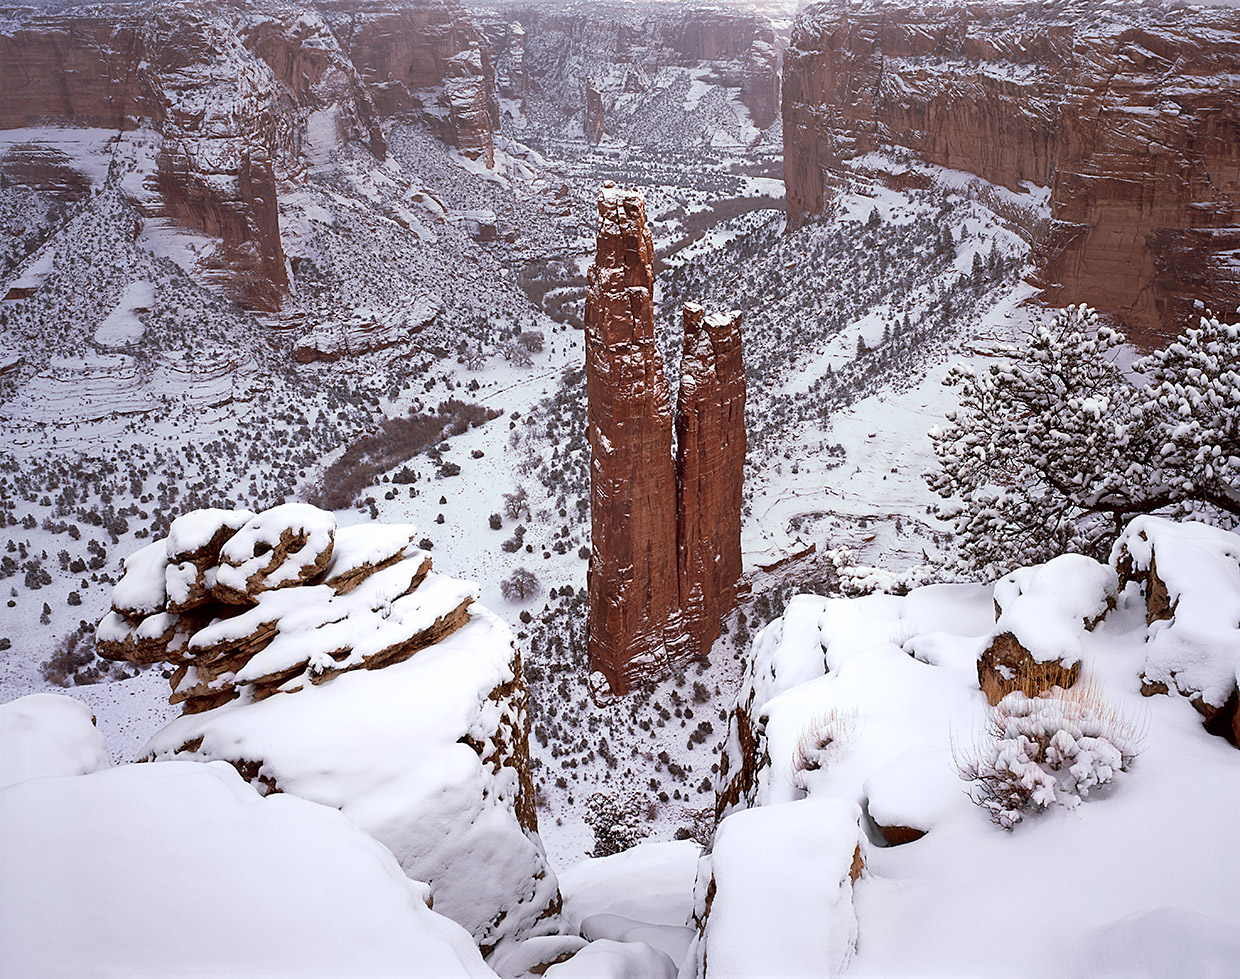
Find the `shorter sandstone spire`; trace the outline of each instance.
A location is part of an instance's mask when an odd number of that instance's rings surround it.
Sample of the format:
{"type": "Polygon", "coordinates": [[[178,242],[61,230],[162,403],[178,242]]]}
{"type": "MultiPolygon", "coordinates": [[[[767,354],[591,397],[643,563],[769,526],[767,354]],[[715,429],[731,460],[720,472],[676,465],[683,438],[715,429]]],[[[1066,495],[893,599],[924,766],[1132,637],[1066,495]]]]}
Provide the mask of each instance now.
{"type": "Polygon", "coordinates": [[[675,426],[677,435],[677,529],[679,600],[688,639],[687,655],[706,653],[719,634],[721,618],[734,608],[737,582],[741,573],[740,533],[744,459],[746,447],[744,412],[746,388],[741,343],[741,312],[706,314],[702,306],[692,302],[683,306],[684,342],[675,426]]]}

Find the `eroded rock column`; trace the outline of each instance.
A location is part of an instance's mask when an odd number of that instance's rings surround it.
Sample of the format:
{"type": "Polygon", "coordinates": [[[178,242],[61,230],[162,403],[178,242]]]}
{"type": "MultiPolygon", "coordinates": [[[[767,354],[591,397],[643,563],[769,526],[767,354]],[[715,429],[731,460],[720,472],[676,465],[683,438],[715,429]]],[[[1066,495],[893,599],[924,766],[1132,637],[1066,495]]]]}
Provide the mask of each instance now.
{"type": "Polygon", "coordinates": [[[683,308],[684,342],[675,426],[677,441],[676,467],[678,500],[677,532],[679,599],[687,640],[686,654],[695,656],[707,652],[720,632],[720,619],[734,608],[737,582],[741,573],[740,538],[743,472],[746,443],[744,423],[745,381],[741,341],[741,312],[706,314],[702,306],[691,302],[683,308]]]}
{"type": "Polygon", "coordinates": [[[588,586],[587,651],[591,670],[601,673],[614,693],[625,693],[636,679],[664,671],[668,658],[666,635],[678,635],[677,526],[676,478],[672,455],[672,418],[661,356],[653,337],[653,248],[641,194],[606,183],[599,197],[599,227],[595,262],[589,269],[585,319],[589,441],[591,448],[591,498],[592,548],[588,586]]]}

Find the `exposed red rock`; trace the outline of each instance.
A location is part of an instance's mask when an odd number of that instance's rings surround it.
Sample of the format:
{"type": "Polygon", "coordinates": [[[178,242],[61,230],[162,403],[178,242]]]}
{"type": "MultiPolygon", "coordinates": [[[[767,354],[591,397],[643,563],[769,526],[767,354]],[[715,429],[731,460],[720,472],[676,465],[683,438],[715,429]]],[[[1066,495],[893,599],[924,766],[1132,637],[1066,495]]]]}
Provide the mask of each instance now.
{"type": "MultiPolygon", "coordinates": [[[[493,165],[492,128],[498,126],[499,109],[488,44],[457,0],[432,0],[412,6],[321,4],[315,8],[161,6],[148,13],[121,6],[112,16],[21,11],[21,20],[0,29],[0,129],[39,125],[94,126],[125,132],[147,124],[163,138],[153,182],[134,201],[144,216],[168,218],[220,240],[219,245],[203,262],[202,271],[232,299],[249,308],[275,313],[284,305],[290,288],[280,232],[279,192],[302,176],[308,163],[354,139],[380,158],[387,154],[379,113],[413,114],[467,155],[493,165]]],[[[81,181],[45,152],[7,154],[5,177],[73,199],[84,195],[81,181]]]]}
{"type": "Polygon", "coordinates": [[[679,448],[672,462],[672,414],[653,322],[653,248],[641,194],[606,183],[599,197],[600,220],[595,264],[589,269],[586,311],[586,365],[591,461],[592,550],[590,567],[587,647],[591,669],[604,675],[612,692],[624,693],[637,681],[665,673],[676,658],[705,654],[719,633],[720,618],[732,610],[741,568],[739,537],[744,451],[744,384],[739,313],[707,316],[700,306],[686,306],[681,386],[675,422],[679,448]]]}
{"type": "Polygon", "coordinates": [[[672,420],[668,391],[653,326],[653,246],[641,194],[613,187],[609,181],[598,198],[599,224],[595,262],[589,269],[585,316],[588,437],[592,452],[591,471],[592,550],[588,584],[587,648],[591,669],[602,673],[614,693],[625,693],[636,679],[666,670],[669,626],[678,614],[676,551],[676,480],[672,452],[672,420]]]}
{"type": "Polygon", "coordinates": [[[587,81],[586,86],[586,105],[584,126],[587,142],[598,145],[605,133],[605,114],[602,96],[593,81],[587,81]]]}
{"type": "Polygon", "coordinates": [[[411,5],[334,3],[323,7],[350,59],[368,85],[382,115],[413,114],[432,127],[440,137],[470,157],[494,165],[493,128],[498,125],[498,107],[489,43],[476,28],[468,11],[453,0],[432,0],[411,5]]]}
{"type": "Polygon", "coordinates": [[[691,655],[706,653],[719,634],[721,618],[734,608],[737,582],[742,570],[740,543],[743,472],[746,443],[744,422],[745,380],[741,341],[741,313],[707,314],[699,304],[688,304],[683,309],[684,341],[676,419],[677,528],[679,600],[691,655]]]}
{"type": "Polygon", "coordinates": [[[1240,304],[1240,230],[1240,103],[1235,65],[1240,58],[1240,12],[1220,7],[1139,15],[1150,21],[1140,25],[1122,8],[1084,22],[1030,2],[1016,6],[818,8],[799,19],[785,57],[783,102],[788,213],[794,221],[825,209],[849,158],[894,144],[908,149],[926,162],[969,172],[1015,191],[1027,181],[1050,188],[1050,227],[1036,243],[1044,298],[1054,304],[1086,302],[1118,315],[1137,342],[1156,343],[1182,328],[1196,300],[1218,310],[1240,304]]]}
{"type": "Polygon", "coordinates": [[[779,53],[773,29],[769,24],[760,24],[755,31],[746,63],[741,90],[741,98],[749,110],[755,125],[761,129],[767,129],[778,117],[780,109],[781,69],[779,53]]]}
{"type": "Polygon", "coordinates": [[[1008,694],[1018,690],[1031,697],[1045,692],[1056,686],[1067,689],[1073,686],[1079,677],[1080,662],[1068,664],[1056,660],[1038,661],[1011,632],[1004,632],[995,636],[989,646],[981,653],[976,667],[979,686],[992,707],[1008,694]]]}

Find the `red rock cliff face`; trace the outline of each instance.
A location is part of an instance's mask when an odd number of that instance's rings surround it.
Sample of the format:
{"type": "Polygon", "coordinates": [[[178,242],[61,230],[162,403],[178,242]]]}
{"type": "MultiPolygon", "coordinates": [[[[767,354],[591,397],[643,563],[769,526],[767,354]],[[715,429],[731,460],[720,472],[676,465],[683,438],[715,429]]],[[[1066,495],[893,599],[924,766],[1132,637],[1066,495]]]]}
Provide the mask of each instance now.
{"type": "Polygon", "coordinates": [[[742,571],[740,542],[743,471],[746,443],[744,423],[745,381],[741,339],[741,313],[707,314],[699,304],[688,304],[683,309],[684,343],[676,418],[677,529],[679,601],[692,656],[707,652],[720,633],[720,621],[735,605],[736,585],[742,571]]]}
{"type": "MultiPolygon", "coordinates": [[[[135,202],[149,216],[167,217],[220,240],[203,264],[202,273],[242,306],[272,313],[285,307],[289,285],[280,233],[279,191],[303,177],[307,164],[321,163],[348,140],[362,141],[379,159],[387,154],[380,112],[419,112],[447,141],[472,157],[493,163],[491,132],[499,117],[489,50],[466,11],[453,0],[432,0],[407,6],[321,5],[316,9],[253,5],[161,4],[149,12],[118,6],[114,15],[21,12],[21,21],[0,27],[0,129],[37,125],[96,126],[123,131],[150,124],[163,137],[151,194],[135,202]]],[[[28,180],[50,187],[59,177],[29,173],[28,180]]]]}
{"type": "Polygon", "coordinates": [[[676,482],[672,454],[672,421],[668,391],[653,327],[653,247],[641,195],[606,186],[599,197],[599,227],[595,262],[589,269],[585,319],[589,441],[592,450],[591,473],[592,554],[590,559],[587,640],[591,669],[604,674],[613,692],[624,693],[636,679],[664,672],[669,656],[667,642],[678,607],[676,556],[676,482]]]}
{"type": "Polygon", "coordinates": [[[279,229],[277,162],[280,126],[277,83],[269,68],[249,57],[238,37],[223,22],[178,9],[149,23],[147,46],[151,85],[159,97],[163,140],[156,180],[164,214],[222,240],[222,247],[211,260],[227,293],[244,306],[270,312],[279,310],[289,287],[279,229]]]}
{"type": "Polygon", "coordinates": [[[1018,191],[1027,181],[1050,188],[1050,229],[1036,246],[1045,298],[1050,303],[1087,302],[1118,315],[1138,342],[1155,343],[1182,327],[1195,299],[1220,310],[1240,303],[1240,269],[1231,254],[1240,244],[1240,88],[1234,66],[1240,62],[1240,12],[1218,9],[1159,13],[1160,20],[1137,26],[1121,12],[1067,21],[1035,4],[1003,6],[862,8],[845,11],[817,6],[801,15],[785,58],[783,103],[788,214],[794,221],[827,207],[846,159],[884,146],[904,146],[927,162],[965,171],[1018,191]]]}
{"type": "Polygon", "coordinates": [[[653,324],[653,248],[641,194],[607,184],[600,195],[596,260],[589,270],[586,309],[586,373],[591,471],[592,549],[588,589],[587,646],[591,670],[601,673],[614,693],[626,693],[634,683],[667,673],[674,659],[705,654],[719,634],[720,618],[732,610],[740,569],[740,510],[744,450],[744,386],[739,313],[706,317],[700,306],[686,306],[682,378],[675,422],[678,444],[675,462],[672,455],[673,417],[653,324]]]}
{"type": "Polygon", "coordinates": [[[484,29],[495,51],[500,86],[506,98],[525,99],[565,117],[582,119],[590,141],[605,117],[622,97],[658,89],[660,69],[710,67],[712,80],[736,90],[758,128],[770,127],[779,112],[780,54],[773,27],[764,16],[733,9],[699,8],[670,4],[615,4],[601,0],[587,6],[539,2],[502,7],[483,18],[484,29]]]}
{"type": "Polygon", "coordinates": [[[51,120],[70,118],[82,125],[121,129],[132,128],[138,117],[159,115],[142,66],[145,53],[144,34],[138,25],[118,24],[115,19],[100,17],[60,18],[53,16],[35,17],[9,31],[0,33],[0,129],[19,128],[51,120]]]}
{"type": "Polygon", "coordinates": [[[451,0],[430,0],[414,4],[330,4],[324,8],[348,55],[369,86],[381,113],[388,115],[407,113],[423,118],[448,142],[470,157],[494,165],[492,130],[498,126],[498,101],[490,45],[476,28],[468,11],[451,0]]]}

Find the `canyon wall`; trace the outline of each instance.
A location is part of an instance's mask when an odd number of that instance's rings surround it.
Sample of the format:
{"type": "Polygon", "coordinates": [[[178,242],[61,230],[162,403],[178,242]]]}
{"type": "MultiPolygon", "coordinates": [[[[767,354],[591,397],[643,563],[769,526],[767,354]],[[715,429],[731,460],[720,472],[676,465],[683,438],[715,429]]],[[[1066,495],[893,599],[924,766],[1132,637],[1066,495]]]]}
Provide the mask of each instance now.
{"type": "Polygon", "coordinates": [[[707,315],[699,305],[684,307],[685,339],[679,395],[674,421],[660,353],[653,332],[653,248],[641,194],[606,183],[600,195],[596,259],[589,270],[585,318],[592,536],[588,586],[587,647],[591,670],[603,674],[611,691],[624,694],[636,683],[666,674],[675,660],[705,655],[720,631],[720,619],[733,609],[740,570],[741,489],[745,446],[744,417],[745,388],[739,313],[707,315]],[[673,426],[678,439],[673,458],[673,426]]]}
{"type": "Polygon", "coordinates": [[[1031,183],[1049,190],[1049,215],[1020,214],[1034,240],[1039,283],[1048,304],[1087,302],[1118,316],[1138,343],[1154,344],[1177,332],[1194,316],[1194,302],[1228,312],[1240,302],[1240,128],[1240,13],[1222,8],[1168,10],[1084,7],[1061,10],[1032,4],[837,8],[820,3],[801,14],[784,60],[783,106],[788,214],[794,222],[825,209],[849,170],[846,161],[874,150],[902,148],[927,163],[964,171],[1023,194],[1031,183]]]}
{"type": "Polygon", "coordinates": [[[771,22],[762,15],[736,9],[660,4],[569,4],[537,2],[504,6],[479,15],[495,56],[501,95],[518,103],[523,120],[555,132],[580,132],[591,142],[598,142],[604,130],[630,143],[656,142],[667,135],[662,128],[672,99],[691,109],[696,98],[689,95],[694,80],[736,95],[756,129],[766,129],[779,117],[780,51],[771,22]]]}
{"type": "MultiPolygon", "coordinates": [[[[203,276],[244,307],[279,312],[288,298],[289,282],[280,231],[279,196],[348,142],[359,142],[380,160],[387,155],[380,117],[401,114],[421,121],[466,155],[493,165],[492,128],[498,124],[498,105],[489,48],[466,10],[454,0],[429,0],[412,4],[352,5],[327,3],[313,6],[163,4],[152,10],[119,4],[106,16],[96,8],[62,8],[53,12],[23,11],[0,27],[0,129],[91,126],[123,132],[149,126],[161,138],[153,174],[123,185],[145,216],[172,220],[220,242],[201,261],[203,276]]],[[[25,177],[32,186],[54,184],[53,175],[32,172],[25,177]]]]}
{"type": "Polygon", "coordinates": [[[498,125],[498,101],[490,48],[468,11],[454,1],[434,0],[424,3],[327,3],[323,9],[348,55],[368,85],[382,115],[411,114],[430,124],[440,137],[470,157],[494,164],[492,129],[498,125]]]}

